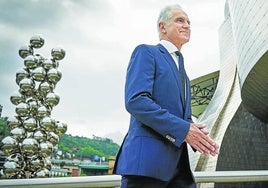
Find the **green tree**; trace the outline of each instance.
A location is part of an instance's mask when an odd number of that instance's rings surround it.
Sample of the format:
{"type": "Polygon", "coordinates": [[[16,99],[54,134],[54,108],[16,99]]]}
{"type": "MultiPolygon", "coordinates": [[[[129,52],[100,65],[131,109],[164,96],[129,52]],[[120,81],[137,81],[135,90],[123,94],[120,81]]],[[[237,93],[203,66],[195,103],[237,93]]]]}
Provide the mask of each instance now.
{"type": "Polygon", "coordinates": [[[69,152],[67,153],[73,154],[78,158],[89,158],[93,159],[94,155],[97,155],[103,157],[108,158],[111,156],[115,156],[117,153],[119,149],[119,145],[115,143],[110,139],[107,138],[95,137],[92,139],[84,137],[74,136],[73,136],[69,134],[65,134],[60,137],[59,148],[61,150],[64,152],[69,152]]]}
{"type": "Polygon", "coordinates": [[[0,141],[4,138],[10,134],[10,131],[7,125],[7,118],[0,118],[0,141]]]}

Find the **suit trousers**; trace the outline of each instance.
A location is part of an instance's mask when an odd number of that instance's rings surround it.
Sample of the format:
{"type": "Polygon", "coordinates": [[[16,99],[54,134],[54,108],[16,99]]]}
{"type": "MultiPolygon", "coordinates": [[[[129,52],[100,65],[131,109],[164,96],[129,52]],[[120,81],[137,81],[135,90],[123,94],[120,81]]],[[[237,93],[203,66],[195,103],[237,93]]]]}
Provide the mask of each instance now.
{"type": "Polygon", "coordinates": [[[178,164],[177,165],[177,169],[173,177],[170,181],[162,181],[158,179],[153,178],[144,176],[128,175],[126,175],[122,176],[121,184],[121,188],[196,188],[196,184],[194,180],[191,172],[189,168],[189,161],[186,147],[187,147],[185,143],[184,145],[184,149],[183,149],[181,158],[178,164]]]}

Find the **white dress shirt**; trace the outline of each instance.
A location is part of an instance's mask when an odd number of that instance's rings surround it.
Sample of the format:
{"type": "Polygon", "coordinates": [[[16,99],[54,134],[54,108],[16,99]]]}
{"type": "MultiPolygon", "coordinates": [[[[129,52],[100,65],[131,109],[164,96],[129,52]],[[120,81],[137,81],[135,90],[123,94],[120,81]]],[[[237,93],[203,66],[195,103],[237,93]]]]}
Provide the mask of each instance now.
{"type": "MultiPolygon", "coordinates": [[[[178,52],[178,50],[175,45],[170,42],[166,40],[160,40],[160,44],[164,46],[170,54],[175,62],[175,63],[177,66],[177,67],[179,71],[179,66],[178,57],[175,53],[177,50],[178,52]]],[[[185,90],[185,99],[186,97],[186,89],[185,90]]],[[[186,84],[185,87],[186,88],[186,84]]]]}
{"type": "Polygon", "coordinates": [[[166,40],[160,40],[160,44],[163,45],[170,54],[175,62],[179,70],[178,56],[174,53],[179,50],[177,48],[174,44],[173,44],[170,42],[166,40]]]}

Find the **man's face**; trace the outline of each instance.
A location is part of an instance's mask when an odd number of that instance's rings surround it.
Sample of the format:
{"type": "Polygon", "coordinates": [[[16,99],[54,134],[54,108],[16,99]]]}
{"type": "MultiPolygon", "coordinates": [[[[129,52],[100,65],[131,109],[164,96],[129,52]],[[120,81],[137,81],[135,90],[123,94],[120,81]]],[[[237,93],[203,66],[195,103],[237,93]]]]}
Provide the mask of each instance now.
{"type": "Polygon", "coordinates": [[[169,22],[167,23],[161,23],[163,24],[159,26],[163,35],[161,36],[164,36],[160,39],[164,39],[167,40],[171,42],[175,45],[180,48],[181,46],[189,41],[190,37],[190,31],[191,33],[190,26],[190,22],[188,17],[186,13],[185,13],[181,10],[173,10],[172,12],[172,16],[169,22]]]}

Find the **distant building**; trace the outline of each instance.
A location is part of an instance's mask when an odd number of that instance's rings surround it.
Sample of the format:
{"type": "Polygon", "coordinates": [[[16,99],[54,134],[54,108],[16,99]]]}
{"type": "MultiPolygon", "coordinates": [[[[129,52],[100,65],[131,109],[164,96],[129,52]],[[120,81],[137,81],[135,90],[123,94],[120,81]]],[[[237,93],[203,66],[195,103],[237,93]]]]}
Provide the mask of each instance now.
{"type": "Polygon", "coordinates": [[[83,176],[92,176],[103,175],[107,175],[108,173],[108,171],[109,167],[107,163],[103,163],[105,164],[97,164],[83,165],[79,165],[80,171],[80,175],[83,176]]]}
{"type": "Polygon", "coordinates": [[[112,174],[113,169],[115,160],[115,157],[110,157],[108,161],[94,162],[87,160],[89,161],[83,161],[75,159],[74,160],[70,160],[52,159],[51,162],[53,165],[53,167],[51,171],[52,176],[86,176],[105,175],[112,174]]]}

